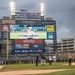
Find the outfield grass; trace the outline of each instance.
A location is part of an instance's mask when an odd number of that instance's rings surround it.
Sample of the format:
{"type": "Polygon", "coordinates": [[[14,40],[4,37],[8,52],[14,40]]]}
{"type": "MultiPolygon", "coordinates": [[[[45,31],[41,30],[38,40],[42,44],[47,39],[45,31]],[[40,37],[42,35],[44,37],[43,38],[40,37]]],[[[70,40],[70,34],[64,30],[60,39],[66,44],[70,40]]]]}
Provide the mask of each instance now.
{"type": "Polygon", "coordinates": [[[35,75],[75,75],[75,70],[66,70],[68,71],[63,71],[50,73],[46,74],[32,74],[35,75]]]}
{"type": "Polygon", "coordinates": [[[40,63],[37,67],[35,64],[21,64],[9,65],[4,66],[1,70],[10,70],[19,69],[17,70],[22,69],[75,69],[75,66],[74,65],[68,66],[70,65],[62,65],[65,63],[55,63],[57,64],[53,64],[51,65],[47,64],[44,66],[40,65],[40,63]]]}

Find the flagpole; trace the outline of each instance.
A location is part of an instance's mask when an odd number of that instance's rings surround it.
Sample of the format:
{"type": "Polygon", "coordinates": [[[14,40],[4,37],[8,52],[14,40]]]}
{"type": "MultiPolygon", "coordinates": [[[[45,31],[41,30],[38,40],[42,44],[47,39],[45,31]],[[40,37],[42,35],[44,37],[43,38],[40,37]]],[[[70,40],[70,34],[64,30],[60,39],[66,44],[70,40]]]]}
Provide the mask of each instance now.
{"type": "Polygon", "coordinates": [[[7,31],[7,42],[6,40],[7,46],[7,51],[6,58],[8,61],[8,29],[7,31]]]}

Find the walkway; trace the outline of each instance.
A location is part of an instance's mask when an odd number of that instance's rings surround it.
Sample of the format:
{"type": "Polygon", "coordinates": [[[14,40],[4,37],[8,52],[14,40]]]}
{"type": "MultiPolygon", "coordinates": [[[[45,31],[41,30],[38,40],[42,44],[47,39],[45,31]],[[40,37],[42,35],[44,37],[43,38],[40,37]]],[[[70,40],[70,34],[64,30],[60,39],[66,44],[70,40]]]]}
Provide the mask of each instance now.
{"type": "Polygon", "coordinates": [[[4,65],[0,65],[0,70],[3,66],[4,68],[4,65]]]}
{"type": "MultiPolygon", "coordinates": [[[[43,74],[48,73],[60,71],[64,71],[65,69],[61,69],[53,70],[55,69],[51,70],[53,69],[49,70],[24,70],[16,71],[12,71],[0,72],[0,75],[21,75],[25,74],[23,75],[34,74],[42,74],[45,73],[43,74]]],[[[66,70],[67,70],[68,69],[66,69],[66,70]]]]}

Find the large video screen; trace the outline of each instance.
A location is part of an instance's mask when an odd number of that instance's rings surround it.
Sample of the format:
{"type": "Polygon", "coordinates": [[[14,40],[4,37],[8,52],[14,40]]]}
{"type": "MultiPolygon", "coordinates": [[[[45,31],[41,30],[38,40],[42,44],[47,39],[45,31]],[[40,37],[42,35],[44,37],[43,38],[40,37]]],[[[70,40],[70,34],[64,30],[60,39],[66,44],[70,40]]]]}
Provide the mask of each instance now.
{"type": "Polygon", "coordinates": [[[40,26],[32,25],[33,26],[29,25],[10,25],[10,39],[26,39],[30,38],[37,39],[47,39],[47,37],[46,26],[44,25],[45,26],[39,25],[40,26]]]}

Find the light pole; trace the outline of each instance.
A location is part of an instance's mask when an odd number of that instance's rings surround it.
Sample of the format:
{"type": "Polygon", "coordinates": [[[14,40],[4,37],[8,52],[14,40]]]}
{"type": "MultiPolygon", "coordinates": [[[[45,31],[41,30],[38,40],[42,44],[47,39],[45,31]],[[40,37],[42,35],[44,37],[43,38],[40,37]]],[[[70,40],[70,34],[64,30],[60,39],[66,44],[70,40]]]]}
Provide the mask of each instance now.
{"type": "MultiPolygon", "coordinates": [[[[11,12],[12,18],[14,14],[15,16],[15,2],[13,0],[9,0],[11,1],[10,4],[11,12]]],[[[6,43],[7,47],[6,45],[7,50],[6,55],[6,59],[8,62],[9,51],[8,50],[9,44],[8,46],[9,42],[8,33],[9,32],[8,28],[6,28],[7,34],[7,38],[6,43]]]]}
{"type": "Polygon", "coordinates": [[[8,48],[8,42],[9,44],[8,35],[8,27],[7,30],[7,42],[6,40],[7,46],[7,52],[6,56],[7,54],[6,59],[8,60],[9,53],[8,48]]]}
{"type": "Polygon", "coordinates": [[[40,5],[40,11],[42,20],[44,20],[45,10],[45,5],[46,4],[42,3],[40,5]]]}
{"type": "Polygon", "coordinates": [[[11,12],[12,18],[13,20],[13,16],[15,15],[15,2],[12,0],[11,0],[10,4],[11,12]]]}

